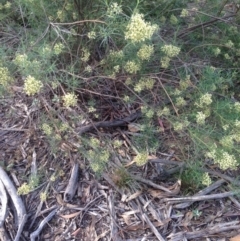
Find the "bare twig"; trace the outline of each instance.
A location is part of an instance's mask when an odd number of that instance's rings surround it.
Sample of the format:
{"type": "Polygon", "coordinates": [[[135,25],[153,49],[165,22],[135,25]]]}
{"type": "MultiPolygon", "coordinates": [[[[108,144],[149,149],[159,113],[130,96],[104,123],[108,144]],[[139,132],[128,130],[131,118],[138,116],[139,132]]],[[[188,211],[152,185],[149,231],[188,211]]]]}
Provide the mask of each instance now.
{"type": "Polygon", "coordinates": [[[131,175],[131,178],[135,180],[139,181],[153,187],[164,191],[170,194],[173,194],[169,189],[162,186],[154,183],[151,181],[135,175],[131,175]]]}
{"type": "Polygon", "coordinates": [[[106,24],[106,22],[98,20],[84,20],[80,21],[65,23],[51,23],[53,22],[49,23],[54,26],[54,25],[58,26],[71,25],[76,25],[85,23],[90,22],[97,23],[101,23],[106,24]]]}
{"type": "Polygon", "coordinates": [[[145,213],[143,213],[142,216],[143,218],[149,226],[150,228],[153,232],[159,241],[165,241],[156,228],[145,213]]]}
{"type": "Polygon", "coordinates": [[[185,201],[190,202],[206,200],[214,199],[218,199],[227,197],[232,196],[235,194],[234,192],[230,191],[231,192],[227,192],[218,194],[206,195],[196,196],[188,197],[172,198],[165,198],[160,201],[165,202],[176,203],[185,201]]]}
{"type": "Polygon", "coordinates": [[[66,189],[64,193],[64,201],[67,202],[71,201],[75,193],[77,188],[77,184],[79,173],[79,165],[78,163],[74,163],[74,165],[72,169],[71,175],[66,189]]]}
{"type": "MultiPolygon", "coordinates": [[[[29,227],[30,229],[32,227],[41,210],[44,202],[45,201],[41,200],[37,208],[37,210],[35,214],[29,227]]],[[[47,193],[48,189],[49,191],[50,183],[48,183],[46,189],[45,188],[45,193],[47,193]]]]}
{"type": "MultiPolygon", "coordinates": [[[[192,196],[195,197],[196,197],[208,194],[209,193],[213,190],[217,188],[223,184],[224,182],[225,184],[225,180],[221,179],[217,181],[212,184],[208,187],[207,187],[196,194],[192,196]]],[[[188,203],[183,203],[175,205],[174,208],[181,209],[183,209],[190,206],[193,202],[186,202],[188,203]]]]}
{"type": "Polygon", "coordinates": [[[231,221],[233,222],[225,223],[221,223],[211,227],[211,226],[205,229],[200,230],[191,232],[180,232],[172,234],[171,234],[167,237],[170,238],[169,241],[179,241],[185,239],[183,238],[189,239],[193,239],[207,237],[214,234],[217,234],[224,231],[233,230],[239,230],[240,228],[239,221],[231,221]]]}
{"type": "Polygon", "coordinates": [[[122,240],[118,235],[118,229],[116,223],[116,215],[114,205],[113,195],[112,192],[111,192],[108,198],[108,202],[110,214],[110,218],[111,222],[110,224],[111,236],[111,240],[115,240],[119,241],[122,240]]]}
{"type": "Polygon", "coordinates": [[[42,220],[37,230],[35,230],[32,234],[31,232],[30,239],[31,241],[35,241],[35,240],[39,235],[46,223],[48,223],[53,217],[56,213],[58,209],[57,207],[56,209],[54,209],[51,213],[50,211],[49,215],[42,220]]]}

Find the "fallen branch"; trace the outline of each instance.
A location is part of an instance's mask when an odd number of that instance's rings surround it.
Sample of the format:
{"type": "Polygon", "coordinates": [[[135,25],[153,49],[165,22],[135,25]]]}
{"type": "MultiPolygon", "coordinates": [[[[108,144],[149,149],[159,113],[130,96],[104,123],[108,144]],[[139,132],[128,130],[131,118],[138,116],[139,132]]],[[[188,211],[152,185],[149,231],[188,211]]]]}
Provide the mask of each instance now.
{"type": "Polygon", "coordinates": [[[152,231],[155,235],[159,241],[165,241],[156,228],[145,213],[144,214],[143,212],[142,217],[146,222],[152,231]]]}
{"type": "Polygon", "coordinates": [[[111,236],[111,240],[120,240],[118,241],[123,240],[119,237],[118,232],[119,234],[118,228],[116,224],[116,214],[114,204],[114,200],[112,192],[112,190],[108,198],[108,203],[110,214],[110,224],[111,236]]]}
{"type": "Polygon", "coordinates": [[[151,181],[138,176],[132,175],[131,174],[131,178],[135,180],[139,181],[153,187],[164,191],[170,194],[174,194],[174,195],[176,194],[172,192],[167,188],[162,186],[154,183],[151,181]]]}
{"type": "Polygon", "coordinates": [[[101,128],[99,127],[106,128],[115,127],[119,126],[123,126],[127,124],[140,117],[141,117],[141,112],[139,111],[137,112],[132,114],[125,118],[121,120],[109,121],[104,121],[91,124],[75,129],[78,134],[82,134],[91,130],[95,128],[101,128]]]}
{"type": "Polygon", "coordinates": [[[30,239],[31,241],[35,241],[35,240],[39,235],[45,225],[46,224],[51,220],[56,213],[58,209],[59,208],[55,208],[52,212],[48,213],[50,214],[42,220],[37,230],[35,230],[32,234],[31,232],[30,239]]]}
{"type": "Polygon", "coordinates": [[[79,171],[79,164],[77,163],[75,163],[72,169],[71,175],[66,189],[64,193],[64,202],[68,202],[71,201],[75,193],[77,188],[77,184],[79,171]]]}
{"type": "Polygon", "coordinates": [[[225,223],[221,223],[211,227],[211,226],[205,229],[200,230],[191,232],[180,232],[172,234],[171,234],[167,237],[170,238],[169,241],[178,241],[189,239],[193,239],[207,237],[211,235],[218,234],[225,231],[234,230],[239,230],[240,228],[239,221],[231,221],[233,222],[225,223]]]}
{"type": "MultiPolygon", "coordinates": [[[[208,194],[209,193],[214,190],[220,186],[224,183],[225,183],[225,180],[221,179],[222,180],[219,180],[215,182],[208,187],[207,187],[196,194],[192,196],[194,197],[197,197],[208,194]]],[[[184,209],[184,208],[188,207],[194,203],[192,202],[186,202],[188,203],[183,203],[175,205],[174,208],[180,209],[184,209]]]]}
{"type": "Polygon", "coordinates": [[[227,192],[218,194],[206,195],[196,196],[188,197],[172,198],[165,198],[160,201],[165,202],[176,203],[185,201],[189,202],[200,201],[214,199],[218,199],[227,197],[232,196],[236,193],[232,192],[227,192]]]}
{"type": "Polygon", "coordinates": [[[0,179],[5,187],[11,198],[17,213],[17,218],[16,216],[18,229],[17,234],[14,240],[14,241],[18,241],[22,232],[24,226],[27,219],[25,206],[24,205],[21,198],[17,195],[17,192],[12,182],[5,171],[4,171],[2,167],[0,167],[0,179]]]}
{"type": "Polygon", "coordinates": [[[8,200],[7,196],[6,191],[3,184],[1,180],[0,181],[0,194],[1,206],[0,221],[0,228],[4,226],[3,225],[5,221],[7,209],[7,204],[8,200]]]}

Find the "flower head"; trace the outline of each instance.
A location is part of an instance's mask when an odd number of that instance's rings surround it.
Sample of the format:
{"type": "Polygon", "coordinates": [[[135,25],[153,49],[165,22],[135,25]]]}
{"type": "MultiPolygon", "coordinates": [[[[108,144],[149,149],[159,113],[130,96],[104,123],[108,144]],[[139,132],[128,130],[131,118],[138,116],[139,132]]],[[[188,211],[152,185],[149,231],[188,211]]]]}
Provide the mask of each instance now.
{"type": "Polygon", "coordinates": [[[11,78],[9,70],[5,67],[0,67],[0,84],[4,86],[5,87],[12,82],[13,79],[11,78]]]}
{"type": "Polygon", "coordinates": [[[144,44],[137,53],[137,56],[142,60],[149,60],[154,51],[153,45],[148,45],[144,44]]]}
{"type": "Polygon", "coordinates": [[[136,74],[138,70],[139,72],[140,68],[140,65],[137,63],[133,61],[127,61],[127,62],[124,67],[124,68],[128,73],[132,74],[136,74]]]}
{"type": "Polygon", "coordinates": [[[64,95],[63,98],[64,103],[63,103],[65,107],[76,106],[77,104],[77,96],[73,93],[68,93],[64,95]]]}
{"type": "Polygon", "coordinates": [[[207,93],[203,95],[202,95],[197,104],[196,102],[195,105],[196,105],[201,108],[202,108],[211,104],[212,102],[212,94],[207,93]]]}
{"type": "Polygon", "coordinates": [[[164,45],[162,48],[161,46],[161,51],[165,53],[167,57],[172,58],[178,55],[179,54],[181,49],[178,47],[174,46],[171,44],[168,44],[164,45]]]}
{"type": "Polygon", "coordinates": [[[25,91],[27,95],[33,95],[39,92],[40,90],[43,86],[42,82],[38,80],[37,80],[33,77],[32,76],[28,76],[25,81],[24,84],[24,91],[25,91]]]}
{"type": "Polygon", "coordinates": [[[201,111],[202,112],[198,112],[196,116],[196,120],[197,124],[201,125],[205,124],[206,115],[201,111]]]}
{"type": "Polygon", "coordinates": [[[121,5],[118,5],[118,3],[114,2],[108,7],[107,12],[107,16],[110,17],[114,17],[114,16],[119,14],[122,13],[122,9],[121,5]]]}
{"type": "Polygon", "coordinates": [[[156,25],[152,25],[144,20],[142,14],[137,13],[133,15],[132,16],[128,25],[127,26],[125,35],[125,39],[134,42],[141,42],[151,38],[153,34],[158,28],[158,26],[156,25]]]}

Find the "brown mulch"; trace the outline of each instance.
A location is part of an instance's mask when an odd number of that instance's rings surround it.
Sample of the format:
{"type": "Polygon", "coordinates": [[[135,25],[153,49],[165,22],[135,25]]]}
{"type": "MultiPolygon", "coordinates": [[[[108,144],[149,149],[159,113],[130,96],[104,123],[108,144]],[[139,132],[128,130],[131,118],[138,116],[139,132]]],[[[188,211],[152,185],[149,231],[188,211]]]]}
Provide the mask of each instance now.
{"type": "MultiPolygon", "coordinates": [[[[131,143],[129,133],[126,128],[127,124],[136,122],[140,115],[137,111],[124,116],[117,122],[111,121],[95,125],[89,122],[75,128],[72,136],[51,145],[41,130],[40,125],[41,121],[40,112],[50,113],[51,107],[47,99],[34,104],[33,99],[29,98],[18,92],[13,97],[0,100],[0,159],[1,165],[7,173],[16,188],[28,181],[33,172],[37,172],[40,178],[40,184],[28,194],[20,196],[26,208],[27,219],[20,235],[20,240],[64,240],[101,241],[108,240],[121,241],[167,240],[171,241],[190,240],[209,240],[213,241],[234,240],[240,240],[237,236],[240,232],[240,208],[239,197],[230,189],[230,185],[240,172],[222,173],[211,169],[210,174],[215,181],[212,185],[194,194],[186,193],[187,189],[182,187],[181,182],[172,174],[184,168],[184,164],[173,153],[158,153],[157,157],[149,157],[148,164],[138,168],[133,161],[132,154],[128,153],[131,143]],[[109,161],[107,169],[100,177],[96,177],[90,169],[88,161],[76,151],[78,139],[77,135],[88,125],[87,131],[97,134],[96,129],[101,127],[101,135],[113,133],[126,138],[122,150],[114,154],[109,161]],[[119,177],[121,170],[126,170],[130,177],[128,181],[121,187],[119,177]],[[40,196],[41,192],[47,192],[47,200],[41,200],[40,196]],[[112,128],[104,130],[105,124],[112,128]],[[73,166],[78,167],[73,171],[73,166]],[[110,123],[119,123],[115,125],[110,123]]],[[[0,236],[1,240],[13,240],[17,233],[16,218],[16,211],[13,203],[8,201],[8,210],[0,236]]],[[[70,113],[60,113],[58,117],[64,120],[70,113]]],[[[76,114],[78,110],[70,110],[72,115],[76,114]]],[[[234,185],[239,186],[237,180],[234,185]]]]}

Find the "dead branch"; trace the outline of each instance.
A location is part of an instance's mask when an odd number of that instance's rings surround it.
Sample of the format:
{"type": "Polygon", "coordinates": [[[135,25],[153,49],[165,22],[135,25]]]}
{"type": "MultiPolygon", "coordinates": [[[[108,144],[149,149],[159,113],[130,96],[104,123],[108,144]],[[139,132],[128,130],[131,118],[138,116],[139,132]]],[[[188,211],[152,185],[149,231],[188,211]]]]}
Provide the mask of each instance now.
{"type": "Polygon", "coordinates": [[[75,193],[77,188],[77,184],[79,173],[79,164],[77,163],[75,163],[72,169],[71,175],[66,189],[64,195],[64,202],[68,202],[71,201],[75,193]]]}
{"type": "Polygon", "coordinates": [[[118,235],[118,228],[116,224],[116,215],[114,206],[114,202],[112,192],[111,193],[108,198],[108,202],[110,214],[110,220],[111,220],[110,224],[111,236],[111,240],[120,240],[118,241],[122,240],[118,235]]]}
{"type": "MultiPolygon", "coordinates": [[[[198,192],[197,194],[193,195],[193,197],[196,197],[208,194],[209,193],[217,188],[222,185],[225,181],[226,180],[221,179],[217,181],[212,184],[208,187],[207,187],[204,189],[198,192]]],[[[184,208],[188,207],[193,204],[193,202],[189,202],[187,203],[183,203],[175,205],[174,208],[180,209],[184,209],[184,208]]]]}
{"type": "Polygon", "coordinates": [[[170,194],[173,194],[169,189],[162,186],[154,183],[151,181],[135,175],[131,175],[131,178],[135,180],[139,181],[153,187],[164,191],[170,194]]]}
{"type": "Polygon", "coordinates": [[[17,217],[16,217],[18,228],[17,234],[14,240],[14,241],[18,241],[22,232],[24,226],[27,218],[26,214],[26,210],[21,198],[17,195],[17,192],[12,182],[5,171],[4,171],[2,167],[0,167],[0,179],[4,185],[11,198],[17,213],[17,217]]]}
{"type": "Polygon", "coordinates": [[[6,191],[3,184],[1,180],[0,181],[0,194],[1,206],[0,221],[0,228],[3,227],[4,222],[6,217],[7,207],[8,198],[7,197],[6,191]]]}
{"type": "Polygon", "coordinates": [[[143,212],[142,217],[146,222],[149,226],[152,231],[155,235],[159,241],[165,241],[156,228],[145,213],[144,214],[143,212]]]}
{"type": "Polygon", "coordinates": [[[221,223],[214,226],[211,226],[205,229],[199,230],[200,231],[186,232],[179,232],[174,234],[170,234],[167,238],[170,238],[169,241],[179,241],[185,239],[183,238],[190,239],[194,239],[202,237],[207,237],[211,235],[218,234],[221,232],[232,230],[239,230],[240,228],[239,221],[231,221],[233,222],[225,223],[221,223]]]}
{"type": "Polygon", "coordinates": [[[235,194],[234,192],[230,191],[231,192],[227,192],[218,194],[206,195],[196,196],[188,197],[172,198],[165,198],[160,201],[165,202],[176,203],[185,201],[190,202],[206,200],[215,199],[219,199],[231,196],[235,194]]]}
{"type": "Polygon", "coordinates": [[[82,134],[91,130],[95,128],[100,128],[98,127],[107,128],[121,126],[123,126],[127,124],[140,117],[141,117],[141,112],[139,111],[137,112],[132,114],[125,118],[121,120],[109,121],[103,121],[87,125],[76,129],[76,131],[78,134],[82,134]]]}
{"type": "Polygon", "coordinates": [[[48,213],[50,214],[42,220],[37,230],[36,230],[32,233],[30,235],[30,239],[31,241],[35,241],[35,240],[39,235],[45,225],[46,224],[51,220],[56,213],[58,209],[59,208],[55,208],[52,212],[48,213]]]}

